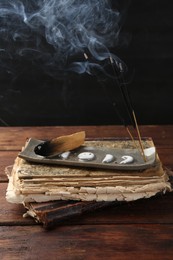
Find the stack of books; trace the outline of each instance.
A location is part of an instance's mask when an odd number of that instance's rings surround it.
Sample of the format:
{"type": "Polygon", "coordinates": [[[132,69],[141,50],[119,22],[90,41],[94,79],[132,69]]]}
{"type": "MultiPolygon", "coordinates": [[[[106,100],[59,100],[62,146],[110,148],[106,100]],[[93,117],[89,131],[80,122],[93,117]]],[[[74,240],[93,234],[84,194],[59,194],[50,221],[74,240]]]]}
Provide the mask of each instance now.
{"type": "Polygon", "coordinates": [[[51,226],[73,216],[79,215],[89,211],[123,202],[127,202],[137,200],[143,198],[149,198],[159,193],[164,193],[172,190],[167,172],[164,170],[151,138],[147,138],[142,141],[146,158],[144,162],[142,156],[134,146],[134,141],[130,140],[109,140],[85,141],[84,146],[69,152],[65,157],[60,154],[54,157],[46,157],[35,154],[33,158],[33,145],[39,140],[29,140],[22,151],[16,159],[14,163],[12,171],[8,175],[9,181],[6,194],[7,201],[13,203],[22,203],[27,210],[27,214],[31,216],[38,222],[43,223],[46,227],[51,226]],[[29,152],[32,156],[28,156],[29,152]],[[130,160],[126,162],[130,157],[130,160]]]}

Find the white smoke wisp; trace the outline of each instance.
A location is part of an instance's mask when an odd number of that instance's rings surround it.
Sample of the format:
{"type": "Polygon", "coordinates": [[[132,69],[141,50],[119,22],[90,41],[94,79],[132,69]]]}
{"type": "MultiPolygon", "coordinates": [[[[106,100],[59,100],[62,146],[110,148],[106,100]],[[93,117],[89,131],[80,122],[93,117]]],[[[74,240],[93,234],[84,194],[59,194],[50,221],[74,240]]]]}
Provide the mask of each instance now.
{"type": "MultiPolygon", "coordinates": [[[[84,0],[86,1],[77,0],[1,0],[0,5],[0,38],[1,42],[0,51],[0,55],[3,54],[1,58],[0,69],[6,69],[7,57],[11,57],[12,60],[15,59],[17,64],[22,59],[26,58],[39,65],[46,71],[58,74],[72,70],[78,73],[91,73],[93,67],[104,70],[99,64],[110,57],[118,63],[119,59],[115,54],[110,53],[110,48],[116,47],[119,42],[119,38],[121,15],[119,11],[111,8],[111,1],[107,0],[84,0]],[[85,52],[92,59],[86,60],[84,56],[85,52]]],[[[9,64],[8,70],[13,74],[15,69],[9,64]]]]}

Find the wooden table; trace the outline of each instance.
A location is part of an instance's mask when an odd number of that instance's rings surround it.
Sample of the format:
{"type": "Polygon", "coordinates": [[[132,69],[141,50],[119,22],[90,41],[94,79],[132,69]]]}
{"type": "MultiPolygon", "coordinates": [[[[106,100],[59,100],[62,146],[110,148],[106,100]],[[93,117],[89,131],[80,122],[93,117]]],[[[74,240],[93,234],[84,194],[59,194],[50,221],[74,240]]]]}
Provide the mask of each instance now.
{"type": "MultiPolygon", "coordinates": [[[[37,224],[30,218],[23,218],[22,216],[25,211],[22,205],[18,205],[7,203],[5,199],[6,188],[8,180],[4,172],[5,167],[13,164],[15,158],[28,137],[33,137],[42,139],[55,137],[59,135],[68,134],[81,130],[85,130],[88,138],[105,137],[123,137],[128,135],[122,126],[76,126],[74,127],[1,127],[0,130],[0,230],[0,259],[10,260],[17,259],[62,259],[66,260],[71,259],[154,259],[173,259],[173,193],[170,193],[148,199],[144,199],[92,212],[66,222],[50,231],[44,230],[42,226],[37,224]]],[[[168,168],[173,170],[173,126],[140,126],[142,136],[152,136],[163,164],[168,168]]]]}

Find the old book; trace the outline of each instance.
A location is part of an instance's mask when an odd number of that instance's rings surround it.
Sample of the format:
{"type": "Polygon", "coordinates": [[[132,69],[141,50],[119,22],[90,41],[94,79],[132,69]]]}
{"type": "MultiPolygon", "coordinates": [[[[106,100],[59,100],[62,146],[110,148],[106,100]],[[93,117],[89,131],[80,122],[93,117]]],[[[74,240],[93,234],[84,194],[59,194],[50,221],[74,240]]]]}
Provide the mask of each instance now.
{"type": "Polygon", "coordinates": [[[45,202],[40,203],[34,202],[25,203],[24,205],[27,210],[26,214],[24,214],[24,217],[30,216],[34,218],[37,223],[41,223],[46,228],[51,228],[56,225],[60,224],[65,221],[77,216],[80,216],[85,213],[93,211],[97,209],[104,208],[113,205],[115,205],[115,202],[106,202],[84,201],[76,201],[68,200],[70,201],[57,200],[59,201],[45,202]]]}
{"type": "MultiPolygon", "coordinates": [[[[160,192],[171,191],[171,186],[168,175],[164,170],[158,155],[156,152],[155,163],[147,169],[139,170],[124,170],[102,169],[72,166],[57,165],[53,164],[51,165],[39,163],[29,162],[21,158],[17,157],[14,164],[12,172],[8,175],[9,181],[6,197],[9,202],[15,203],[44,202],[62,200],[93,201],[97,202],[108,201],[130,201],[142,198],[148,198],[160,192]]],[[[84,145],[91,147],[121,148],[125,151],[130,148],[134,148],[134,143],[130,140],[114,140],[110,141],[86,141],[84,145]]],[[[154,147],[153,141],[151,139],[147,139],[142,141],[144,148],[154,147]]]]}

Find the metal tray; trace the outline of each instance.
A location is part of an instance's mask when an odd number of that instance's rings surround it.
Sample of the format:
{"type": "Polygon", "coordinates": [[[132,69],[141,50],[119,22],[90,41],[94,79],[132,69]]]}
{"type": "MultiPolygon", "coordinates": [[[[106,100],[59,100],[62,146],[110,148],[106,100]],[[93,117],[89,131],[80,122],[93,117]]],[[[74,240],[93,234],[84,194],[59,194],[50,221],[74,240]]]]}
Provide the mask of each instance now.
{"type": "Polygon", "coordinates": [[[147,159],[147,162],[144,161],[140,153],[137,149],[120,149],[103,147],[89,146],[83,146],[71,151],[67,159],[62,158],[62,154],[59,154],[53,157],[46,157],[38,155],[34,151],[36,146],[44,141],[30,138],[27,144],[23,150],[18,156],[30,162],[34,162],[42,164],[46,164],[63,165],[70,167],[70,166],[85,167],[99,168],[103,169],[122,170],[128,170],[126,171],[135,170],[143,170],[151,167],[155,165],[156,161],[155,156],[147,159]],[[84,152],[89,152],[94,154],[94,158],[91,160],[80,160],[78,157],[79,154],[84,152]],[[133,157],[133,162],[125,164],[121,164],[122,158],[125,155],[133,157]],[[104,157],[105,159],[106,154],[112,154],[114,159],[110,162],[103,162],[104,157]]]}

